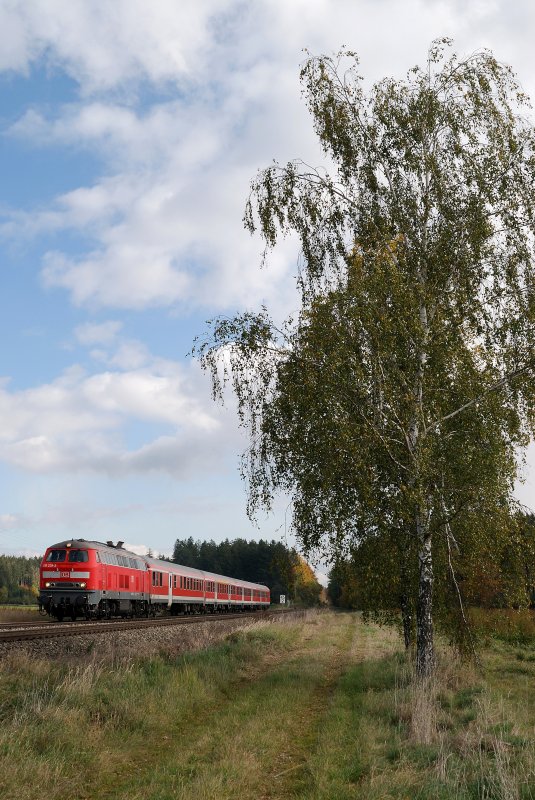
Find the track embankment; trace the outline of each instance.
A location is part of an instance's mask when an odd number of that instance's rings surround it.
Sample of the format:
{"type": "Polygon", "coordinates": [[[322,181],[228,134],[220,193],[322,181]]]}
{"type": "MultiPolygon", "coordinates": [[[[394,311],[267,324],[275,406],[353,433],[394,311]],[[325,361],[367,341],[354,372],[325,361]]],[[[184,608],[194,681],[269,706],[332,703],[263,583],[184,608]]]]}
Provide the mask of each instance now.
{"type": "Polygon", "coordinates": [[[176,652],[199,649],[219,640],[233,630],[266,621],[272,621],[293,612],[262,612],[202,615],[148,619],[114,620],[97,622],[83,621],[71,623],[41,622],[0,624],[0,658],[15,650],[21,650],[46,658],[86,658],[94,654],[101,660],[146,656],[150,652],[169,651],[176,652]]]}

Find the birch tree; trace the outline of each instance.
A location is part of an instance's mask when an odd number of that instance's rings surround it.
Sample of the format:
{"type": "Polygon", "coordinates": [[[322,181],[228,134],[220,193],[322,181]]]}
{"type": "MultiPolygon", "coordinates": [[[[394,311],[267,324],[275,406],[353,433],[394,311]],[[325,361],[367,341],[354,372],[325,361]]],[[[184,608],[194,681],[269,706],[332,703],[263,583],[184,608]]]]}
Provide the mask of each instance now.
{"type": "Polygon", "coordinates": [[[195,345],[203,366],[211,371],[216,396],[226,381],[232,382],[242,423],[251,431],[251,445],[243,459],[251,514],[282,488],[293,495],[293,524],[305,548],[319,547],[335,558],[349,541],[385,530],[396,533],[402,570],[416,571],[416,668],[422,679],[434,669],[433,606],[437,536],[449,557],[439,559],[442,569],[450,569],[458,545],[453,526],[460,515],[509,503],[515,472],[515,449],[526,444],[534,426],[535,302],[533,255],[535,208],[533,193],[535,172],[534,129],[526,117],[529,104],[510,69],[485,50],[464,59],[448,54],[449,42],[442,39],[431,46],[425,67],[412,69],[405,80],[385,79],[365,92],[354,52],[308,58],[301,71],[304,96],[331,169],[313,168],[301,161],[267,167],[254,178],[245,216],[247,228],[264,236],[267,256],[282,234],[297,233],[302,251],[298,281],[303,305],[296,319],[276,328],[266,309],[212,322],[207,335],[195,345]]]}

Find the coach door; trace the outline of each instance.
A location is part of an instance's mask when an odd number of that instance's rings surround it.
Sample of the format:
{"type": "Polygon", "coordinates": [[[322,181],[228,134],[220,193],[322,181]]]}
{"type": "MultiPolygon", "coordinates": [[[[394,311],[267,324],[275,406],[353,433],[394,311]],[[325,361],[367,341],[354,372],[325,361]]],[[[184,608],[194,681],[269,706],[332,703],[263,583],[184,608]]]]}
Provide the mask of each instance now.
{"type": "Polygon", "coordinates": [[[171,608],[172,604],[172,575],[170,572],[168,575],[168,607],[171,608]]]}

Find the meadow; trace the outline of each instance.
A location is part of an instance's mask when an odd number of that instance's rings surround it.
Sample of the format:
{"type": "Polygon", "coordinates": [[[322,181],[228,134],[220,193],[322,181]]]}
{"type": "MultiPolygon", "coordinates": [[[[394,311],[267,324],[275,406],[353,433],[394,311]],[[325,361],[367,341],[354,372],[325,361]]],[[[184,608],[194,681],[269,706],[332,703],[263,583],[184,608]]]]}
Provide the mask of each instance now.
{"type": "Polygon", "coordinates": [[[33,606],[15,605],[0,605],[0,624],[3,622],[12,622],[10,621],[21,622],[39,620],[39,613],[37,605],[33,606]]]}
{"type": "Polygon", "coordinates": [[[524,631],[519,638],[503,635],[480,620],[481,668],[460,661],[451,648],[441,646],[437,676],[429,686],[416,689],[398,634],[392,629],[364,623],[356,612],[311,611],[295,622],[261,623],[231,634],[217,646],[190,654],[148,654],[138,660],[106,661],[94,650],[83,663],[50,662],[18,652],[0,661],[0,795],[6,800],[62,799],[195,800],[283,800],[330,800],[406,798],[410,800],[527,800],[535,797],[535,642],[524,631]]]}

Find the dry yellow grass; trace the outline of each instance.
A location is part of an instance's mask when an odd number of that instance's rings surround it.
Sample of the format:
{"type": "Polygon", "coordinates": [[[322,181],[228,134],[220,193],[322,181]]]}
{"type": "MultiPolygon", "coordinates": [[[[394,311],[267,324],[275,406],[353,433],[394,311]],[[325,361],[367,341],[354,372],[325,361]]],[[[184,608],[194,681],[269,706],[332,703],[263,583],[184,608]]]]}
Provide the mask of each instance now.
{"type": "Polygon", "coordinates": [[[484,652],[484,674],[464,665],[447,648],[441,649],[438,674],[427,686],[415,688],[399,639],[393,630],[363,624],[358,614],[322,612],[305,615],[298,623],[264,624],[230,634],[222,645],[187,655],[168,655],[101,665],[94,654],[91,663],[68,667],[14,655],[0,666],[0,785],[3,800],[32,800],[41,794],[51,800],[70,798],[75,785],[77,800],[109,800],[126,797],[130,800],[233,800],[237,797],[259,800],[386,800],[390,798],[476,800],[529,800],[535,796],[533,737],[535,714],[532,694],[535,663],[502,642],[484,652]]]}

